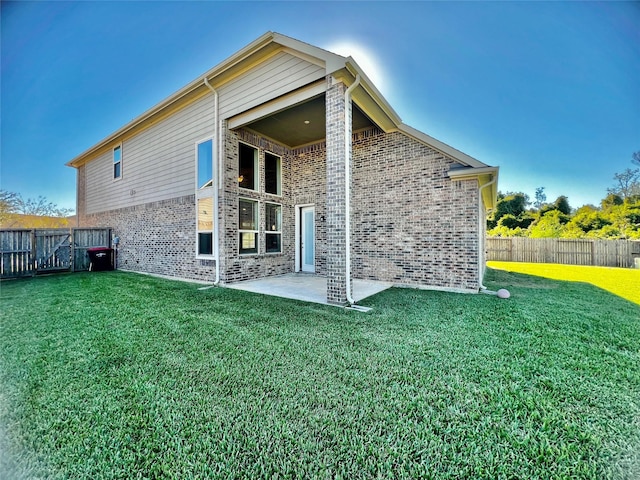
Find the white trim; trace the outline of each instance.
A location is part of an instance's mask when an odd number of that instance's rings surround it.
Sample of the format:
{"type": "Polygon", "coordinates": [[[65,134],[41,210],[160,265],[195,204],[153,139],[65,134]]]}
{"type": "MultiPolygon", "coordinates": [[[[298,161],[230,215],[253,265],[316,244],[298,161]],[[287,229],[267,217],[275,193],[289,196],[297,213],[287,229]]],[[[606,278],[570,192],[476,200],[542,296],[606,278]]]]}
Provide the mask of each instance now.
{"type": "Polygon", "coordinates": [[[236,238],[238,242],[237,246],[238,248],[237,252],[239,256],[243,257],[248,256],[256,256],[260,254],[260,231],[259,233],[260,225],[260,201],[256,199],[248,197],[238,197],[238,221],[237,236],[236,238]],[[256,204],[257,207],[255,211],[255,226],[258,228],[249,230],[240,228],[240,220],[239,216],[240,212],[240,202],[242,201],[251,202],[256,204]],[[240,253],[240,239],[239,237],[240,233],[253,233],[257,235],[256,242],[256,252],[252,252],[240,253]]]}
{"type": "Polygon", "coordinates": [[[296,105],[322,94],[326,93],[326,85],[324,79],[301,88],[258,106],[229,118],[228,123],[228,129],[233,130],[239,128],[288,108],[296,105]]]}
{"type": "Polygon", "coordinates": [[[282,203],[267,201],[263,202],[265,208],[264,221],[265,221],[264,230],[264,239],[265,243],[264,254],[267,255],[277,255],[283,253],[283,207],[282,203]],[[267,215],[267,205],[274,205],[280,207],[280,229],[275,231],[273,230],[268,230],[266,225],[267,215]],[[280,250],[276,252],[267,252],[266,246],[267,234],[276,234],[280,235],[280,250]]]}
{"type": "Polygon", "coordinates": [[[486,166],[484,167],[471,167],[454,169],[447,172],[447,174],[451,179],[460,180],[464,180],[469,179],[476,178],[481,175],[486,175],[497,176],[500,167],[492,167],[486,166]]]}
{"type": "Polygon", "coordinates": [[[111,154],[112,152],[111,161],[112,159],[111,168],[112,181],[118,181],[122,180],[123,176],[123,156],[124,158],[123,151],[123,141],[112,147],[111,154]],[[118,163],[120,167],[119,176],[115,178],[115,172],[114,168],[116,164],[114,158],[114,154],[117,149],[119,149],[120,155],[120,160],[116,163],[118,163]]]}
{"type": "Polygon", "coordinates": [[[301,209],[304,207],[316,206],[314,203],[309,203],[305,204],[301,204],[295,205],[295,228],[294,241],[295,245],[294,264],[294,272],[300,272],[301,258],[300,244],[301,232],[301,209]]]}
{"type": "MultiPolygon", "coordinates": [[[[217,205],[215,199],[215,186],[216,182],[215,175],[217,173],[216,166],[216,156],[215,151],[216,147],[215,134],[203,138],[194,142],[194,153],[195,175],[194,183],[195,195],[195,223],[196,221],[195,230],[195,259],[208,260],[216,259],[217,246],[215,240],[218,223],[217,205]],[[213,199],[211,216],[212,224],[212,254],[199,254],[199,233],[201,233],[198,227],[199,206],[198,200],[209,198],[213,199]],[[198,147],[202,144],[211,141],[211,160],[212,162],[211,169],[212,174],[211,185],[207,187],[199,188],[198,173],[198,164],[199,160],[198,153],[198,147]]],[[[203,230],[202,233],[209,233],[209,230],[203,230]]]]}

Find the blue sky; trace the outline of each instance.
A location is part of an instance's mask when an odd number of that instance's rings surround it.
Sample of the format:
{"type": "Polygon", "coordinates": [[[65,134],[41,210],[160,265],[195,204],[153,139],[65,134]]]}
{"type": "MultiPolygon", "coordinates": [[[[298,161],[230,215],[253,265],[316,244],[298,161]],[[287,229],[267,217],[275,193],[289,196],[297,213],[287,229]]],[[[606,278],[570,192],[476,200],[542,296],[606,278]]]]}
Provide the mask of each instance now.
{"type": "Polygon", "coordinates": [[[406,123],[482,161],[501,168],[499,188],[504,191],[523,191],[533,197],[536,187],[545,186],[549,201],[566,194],[572,206],[599,202],[613,182],[613,174],[631,166],[631,153],[640,150],[640,2],[180,2],[1,2],[1,145],[0,188],[31,197],[42,195],[62,206],[75,208],[75,171],[64,164],[270,29],[341,54],[351,53],[406,123]]]}

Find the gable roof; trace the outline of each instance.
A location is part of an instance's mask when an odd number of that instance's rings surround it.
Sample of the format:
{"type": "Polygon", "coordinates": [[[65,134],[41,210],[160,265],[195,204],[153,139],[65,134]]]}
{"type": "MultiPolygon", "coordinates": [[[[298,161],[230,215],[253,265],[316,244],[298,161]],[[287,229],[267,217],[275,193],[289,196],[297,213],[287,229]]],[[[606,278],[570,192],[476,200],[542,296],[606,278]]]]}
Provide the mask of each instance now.
{"type": "MultiPolygon", "coordinates": [[[[279,51],[284,51],[309,61],[324,68],[327,75],[331,75],[349,86],[360,76],[360,83],[352,93],[352,98],[359,108],[385,132],[400,131],[452,158],[457,162],[471,170],[483,169],[483,176],[487,174],[487,165],[403,123],[398,115],[353,58],[341,56],[323,49],[278,33],[269,31],[134,119],[66,164],[77,168],[110,149],[118,143],[153,125],[210,92],[205,82],[210,83],[215,89],[241,75],[268,57],[279,51]]],[[[497,175],[498,167],[488,167],[492,170],[491,178],[497,175]]]]}

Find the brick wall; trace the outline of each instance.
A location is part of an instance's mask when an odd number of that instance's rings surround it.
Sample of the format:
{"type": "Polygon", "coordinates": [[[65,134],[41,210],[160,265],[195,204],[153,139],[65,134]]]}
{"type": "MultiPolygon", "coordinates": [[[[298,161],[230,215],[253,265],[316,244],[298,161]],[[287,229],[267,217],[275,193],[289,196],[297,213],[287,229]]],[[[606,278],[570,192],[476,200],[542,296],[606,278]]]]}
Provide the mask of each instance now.
{"type": "Polygon", "coordinates": [[[291,157],[289,149],[246,130],[230,131],[225,128],[226,134],[225,141],[223,187],[221,202],[225,207],[223,217],[223,233],[221,237],[221,265],[223,266],[221,276],[223,282],[232,282],[292,272],[294,268],[295,237],[294,224],[295,213],[291,200],[291,157]],[[258,242],[258,253],[254,255],[239,255],[239,198],[253,199],[259,201],[258,242]],[[259,187],[254,191],[238,187],[239,142],[243,142],[258,149],[259,187]],[[265,202],[275,203],[282,205],[282,253],[265,253],[265,202]],[[265,151],[281,157],[282,174],[282,196],[277,196],[264,192],[265,178],[264,171],[265,151]]]}
{"type": "Polygon", "coordinates": [[[324,276],[326,272],[327,241],[326,236],[326,144],[323,142],[297,149],[291,151],[291,202],[293,206],[311,204],[315,205],[315,219],[316,223],[315,270],[316,274],[324,276]]]}
{"type": "MultiPolygon", "coordinates": [[[[352,207],[352,272],[354,278],[390,281],[401,284],[463,289],[477,289],[479,285],[480,248],[478,230],[482,225],[482,208],[479,203],[477,181],[451,181],[446,174],[453,160],[399,132],[387,134],[374,128],[353,134],[352,207]]],[[[291,150],[248,131],[226,132],[221,167],[223,186],[220,196],[221,281],[230,282],[291,272],[295,270],[295,205],[314,204],[316,209],[316,273],[328,277],[330,300],[340,304],[344,298],[344,146],[344,84],[330,85],[327,100],[327,131],[333,148],[327,153],[326,142],[291,150]],[[238,255],[238,197],[259,200],[259,251],[257,255],[238,255]],[[260,189],[256,192],[238,188],[238,144],[240,140],[257,147],[259,154],[260,189]],[[266,254],[264,244],[266,201],[282,204],[283,215],[282,254],[266,254]],[[282,196],[264,194],[264,156],[266,150],[282,157],[282,196]],[[334,179],[327,187],[327,177],[334,179]]],[[[89,215],[84,214],[84,166],[78,170],[78,214],[81,226],[110,226],[121,239],[119,266],[130,270],[212,281],[215,276],[215,261],[195,259],[195,195],[89,215]]]]}
{"type": "Polygon", "coordinates": [[[352,238],[353,254],[353,274],[355,278],[391,281],[400,284],[430,286],[461,289],[478,289],[479,210],[477,180],[451,181],[446,175],[452,160],[423,144],[399,132],[387,134],[374,130],[354,135],[353,152],[352,238]]]}
{"type": "Polygon", "coordinates": [[[113,228],[113,235],[121,237],[118,252],[118,268],[142,272],[209,281],[215,281],[215,260],[199,260],[195,258],[196,227],[195,194],[172,199],[113,210],[96,214],[83,215],[82,227],[96,227],[101,226],[113,228]]]}

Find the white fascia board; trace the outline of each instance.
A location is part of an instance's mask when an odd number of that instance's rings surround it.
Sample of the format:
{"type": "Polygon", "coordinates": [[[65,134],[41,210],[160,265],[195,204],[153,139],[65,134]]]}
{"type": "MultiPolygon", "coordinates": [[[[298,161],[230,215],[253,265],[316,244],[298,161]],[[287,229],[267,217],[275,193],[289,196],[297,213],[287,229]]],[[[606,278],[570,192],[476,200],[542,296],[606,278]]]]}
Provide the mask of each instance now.
{"type": "Polygon", "coordinates": [[[487,166],[483,167],[468,167],[453,169],[448,171],[447,174],[451,179],[461,180],[470,178],[474,178],[485,175],[488,175],[492,178],[497,175],[499,171],[499,167],[494,167],[487,166]]]}
{"type": "Polygon", "coordinates": [[[357,74],[359,74],[361,78],[360,87],[362,87],[367,93],[379,106],[391,120],[394,125],[398,126],[402,125],[402,120],[381,93],[362,69],[352,57],[348,57],[346,60],[346,67],[349,72],[354,75],[354,79],[357,74]]]}
{"type": "Polygon", "coordinates": [[[232,117],[228,120],[228,128],[232,130],[241,127],[250,123],[278,112],[324,93],[327,90],[323,79],[308,86],[302,88],[247,111],[236,115],[232,117]]]}
{"type": "Polygon", "coordinates": [[[474,179],[478,181],[478,186],[481,190],[482,196],[482,200],[485,206],[485,210],[488,211],[494,208],[496,204],[498,187],[499,167],[490,167],[466,167],[454,169],[447,172],[448,177],[452,180],[467,180],[474,179]]]}
{"type": "Polygon", "coordinates": [[[420,141],[465,165],[476,168],[484,167],[488,167],[488,165],[432,137],[416,129],[405,124],[400,124],[399,130],[419,141],[420,141]]]}
{"type": "Polygon", "coordinates": [[[278,33],[272,33],[272,40],[276,43],[312,57],[320,59],[324,62],[327,74],[332,73],[340,69],[345,67],[346,58],[332,52],[278,33]]]}

